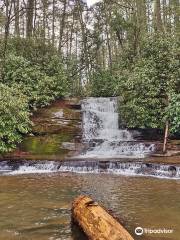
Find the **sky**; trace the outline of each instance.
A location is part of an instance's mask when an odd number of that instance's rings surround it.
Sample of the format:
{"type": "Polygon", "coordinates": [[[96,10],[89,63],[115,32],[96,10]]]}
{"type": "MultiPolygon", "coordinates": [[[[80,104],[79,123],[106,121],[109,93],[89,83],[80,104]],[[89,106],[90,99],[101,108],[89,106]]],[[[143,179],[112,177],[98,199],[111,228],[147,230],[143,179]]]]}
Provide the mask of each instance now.
{"type": "Polygon", "coordinates": [[[96,3],[97,2],[102,1],[100,0],[86,0],[87,4],[89,7],[96,3]]]}

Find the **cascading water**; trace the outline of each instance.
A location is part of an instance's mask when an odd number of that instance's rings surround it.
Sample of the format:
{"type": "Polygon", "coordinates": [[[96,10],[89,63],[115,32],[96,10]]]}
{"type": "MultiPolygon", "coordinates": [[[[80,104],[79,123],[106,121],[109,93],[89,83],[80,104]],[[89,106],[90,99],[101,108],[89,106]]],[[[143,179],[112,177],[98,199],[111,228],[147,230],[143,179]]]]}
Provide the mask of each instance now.
{"type": "Polygon", "coordinates": [[[82,101],[83,121],[83,139],[85,143],[88,143],[89,149],[81,156],[88,158],[120,158],[124,157],[129,158],[129,157],[142,158],[146,155],[154,151],[154,144],[147,145],[142,143],[137,143],[133,138],[131,132],[127,130],[119,129],[118,118],[118,109],[117,98],[112,97],[110,98],[88,98],[82,101]]]}
{"type": "Polygon", "coordinates": [[[176,179],[180,179],[180,165],[158,164],[154,163],[132,162],[110,161],[96,161],[98,160],[92,161],[78,161],[71,160],[63,162],[55,161],[41,161],[37,163],[36,161],[22,161],[18,162],[4,161],[0,162],[0,175],[13,175],[26,174],[59,173],[63,172],[84,173],[88,173],[95,174],[99,173],[110,174],[122,175],[147,176],[176,179]]]}

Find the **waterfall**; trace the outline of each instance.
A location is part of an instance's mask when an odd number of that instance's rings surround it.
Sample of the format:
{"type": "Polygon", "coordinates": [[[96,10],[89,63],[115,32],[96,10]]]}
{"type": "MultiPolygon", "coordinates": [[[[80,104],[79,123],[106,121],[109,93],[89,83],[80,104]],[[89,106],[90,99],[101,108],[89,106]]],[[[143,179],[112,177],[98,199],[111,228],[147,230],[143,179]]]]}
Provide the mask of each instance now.
{"type": "Polygon", "coordinates": [[[62,162],[56,161],[41,161],[37,162],[28,160],[30,161],[21,161],[17,162],[5,161],[0,161],[0,175],[9,175],[32,174],[38,174],[59,173],[70,172],[82,174],[84,173],[95,174],[101,173],[106,174],[111,174],[131,176],[148,176],[161,178],[180,179],[180,165],[161,164],[155,163],[134,162],[128,161],[130,162],[123,162],[119,160],[113,161],[100,161],[96,160],[92,161],[76,161],[72,160],[62,162]]]}
{"type": "Polygon", "coordinates": [[[92,158],[116,158],[129,157],[142,158],[153,151],[154,151],[154,144],[148,144],[138,143],[134,140],[131,132],[127,130],[123,129],[119,129],[118,112],[118,107],[117,98],[113,97],[109,98],[88,98],[82,101],[83,123],[83,139],[85,143],[88,143],[89,147],[87,151],[81,157],[92,158]]]}

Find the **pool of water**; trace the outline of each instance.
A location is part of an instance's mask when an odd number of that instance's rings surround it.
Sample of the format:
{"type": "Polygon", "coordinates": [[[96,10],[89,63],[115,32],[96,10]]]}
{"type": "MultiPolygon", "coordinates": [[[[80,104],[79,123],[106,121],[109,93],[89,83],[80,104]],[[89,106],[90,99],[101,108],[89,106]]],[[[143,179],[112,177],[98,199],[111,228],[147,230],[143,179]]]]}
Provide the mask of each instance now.
{"type": "Polygon", "coordinates": [[[178,240],[180,235],[180,180],[157,179],[146,177],[141,177],[119,176],[107,174],[84,174],[62,173],[52,173],[50,174],[33,174],[9,176],[0,176],[0,239],[5,240],[33,239],[34,240],[54,240],[73,239],[84,240],[85,238],[77,228],[71,225],[71,205],[74,198],[80,194],[88,194],[103,205],[119,218],[124,225],[134,237],[135,239],[160,240],[178,240]],[[134,229],[138,226],[145,228],[162,228],[173,229],[173,233],[169,234],[146,234],[143,236],[135,236],[134,229]]]}

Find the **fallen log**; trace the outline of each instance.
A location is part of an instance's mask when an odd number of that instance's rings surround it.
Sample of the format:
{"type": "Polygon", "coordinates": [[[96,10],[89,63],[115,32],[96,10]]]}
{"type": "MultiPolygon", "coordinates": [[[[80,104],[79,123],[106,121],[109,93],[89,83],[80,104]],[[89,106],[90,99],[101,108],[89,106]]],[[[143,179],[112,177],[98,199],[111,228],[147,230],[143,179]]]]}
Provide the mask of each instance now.
{"type": "Polygon", "coordinates": [[[78,196],[74,201],[72,207],[72,215],[73,221],[79,225],[90,240],[133,240],[132,236],[125,229],[121,224],[102,207],[97,203],[87,196],[78,196]]]}

